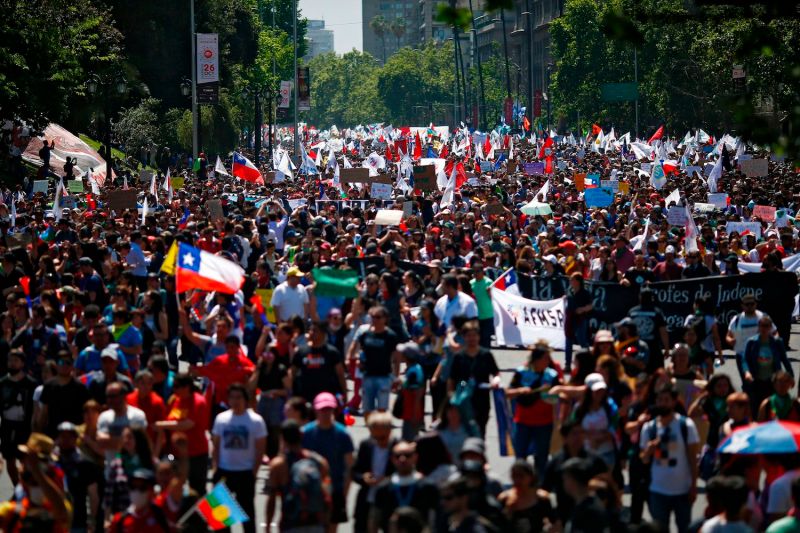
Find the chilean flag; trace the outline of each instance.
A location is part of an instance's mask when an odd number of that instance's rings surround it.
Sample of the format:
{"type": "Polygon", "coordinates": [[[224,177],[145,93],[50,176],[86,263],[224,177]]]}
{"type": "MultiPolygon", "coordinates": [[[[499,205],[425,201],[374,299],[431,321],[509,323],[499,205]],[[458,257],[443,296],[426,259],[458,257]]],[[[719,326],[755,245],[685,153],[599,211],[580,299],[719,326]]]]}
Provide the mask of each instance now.
{"type": "Polygon", "coordinates": [[[232,175],[249,182],[259,183],[263,183],[263,179],[261,174],[257,167],[247,158],[238,152],[234,152],[233,156],[232,175]]]}
{"type": "Polygon", "coordinates": [[[175,272],[176,276],[176,292],[182,293],[192,289],[198,289],[208,291],[216,291],[229,294],[234,294],[241,288],[245,280],[245,272],[239,265],[229,260],[180,242],[179,246],[175,272]]]}
{"type": "Polygon", "coordinates": [[[506,271],[493,283],[492,287],[502,291],[507,291],[510,293],[520,295],[517,283],[517,276],[513,267],[506,271]]]}
{"type": "Polygon", "coordinates": [[[664,125],[661,125],[651,137],[648,141],[648,144],[652,144],[654,141],[662,138],[664,131],[664,125]]]}

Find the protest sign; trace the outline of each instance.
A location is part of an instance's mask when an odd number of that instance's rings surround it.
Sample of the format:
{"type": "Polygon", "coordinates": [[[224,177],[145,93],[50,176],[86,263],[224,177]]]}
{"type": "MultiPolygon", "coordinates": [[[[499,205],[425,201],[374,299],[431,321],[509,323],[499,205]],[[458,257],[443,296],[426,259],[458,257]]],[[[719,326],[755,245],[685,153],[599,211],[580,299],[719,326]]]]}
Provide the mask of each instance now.
{"type": "Polygon", "coordinates": [[[411,201],[407,201],[403,202],[403,216],[406,218],[412,216],[413,212],[413,202],[411,201]]]}
{"type": "Polygon", "coordinates": [[[585,182],[586,174],[584,173],[576,173],[573,177],[576,188],[579,191],[583,191],[585,188],[585,182]]]}
{"type": "Polygon", "coordinates": [[[142,170],[139,175],[139,182],[143,184],[150,184],[153,174],[153,172],[149,170],[142,170]]]}
{"type": "Polygon", "coordinates": [[[115,190],[107,192],[107,202],[110,209],[114,211],[119,215],[126,209],[137,209],[137,190],[133,189],[129,189],[127,190],[115,190]]]}
{"type": "Polygon", "coordinates": [[[206,202],[206,207],[209,217],[212,221],[224,218],[224,213],[222,207],[221,200],[217,199],[211,199],[206,202]]]}
{"type": "Polygon", "coordinates": [[[752,215],[759,218],[761,220],[767,222],[774,222],[776,214],[776,207],[770,206],[760,205],[756,205],[753,210],[752,215]]]}
{"type": "Polygon", "coordinates": [[[67,188],[69,193],[79,194],[84,192],[84,186],[82,180],[69,180],[67,184],[67,188]]]}
{"type": "Polygon", "coordinates": [[[619,182],[619,192],[624,195],[629,195],[630,188],[630,184],[627,182],[619,182]]]}
{"type": "Polygon", "coordinates": [[[34,195],[38,192],[43,192],[46,196],[48,189],[48,180],[34,180],[33,185],[32,191],[34,195]]]}
{"type": "Polygon", "coordinates": [[[548,301],[538,301],[524,298],[492,287],[492,296],[495,312],[495,334],[498,345],[505,346],[533,345],[540,339],[546,340],[551,348],[563,349],[565,345],[564,324],[565,317],[564,306],[564,300],[560,298],[548,301]]]}
{"type": "Polygon", "coordinates": [[[340,183],[371,183],[368,168],[349,168],[351,169],[342,168],[340,171],[340,183]]]}
{"type": "Polygon", "coordinates": [[[642,163],[641,165],[641,169],[643,172],[650,173],[652,168],[652,164],[650,163],[642,163]]]}
{"type": "Polygon", "coordinates": [[[603,188],[592,188],[590,189],[585,189],[584,194],[584,199],[586,206],[590,208],[599,207],[606,207],[612,204],[614,199],[614,193],[611,189],[603,188]]]}
{"type": "Polygon", "coordinates": [[[684,171],[687,175],[691,177],[695,172],[699,175],[701,175],[703,171],[703,170],[700,166],[687,166],[684,170],[684,171]]]}
{"type": "Polygon", "coordinates": [[[275,180],[277,173],[276,171],[266,171],[262,173],[262,177],[264,181],[265,184],[273,183],[275,180]]]}
{"type": "Polygon", "coordinates": [[[558,161],[557,166],[558,170],[566,170],[567,168],[567,162],[565,161],[558,161]]]}
{"type": "Polygon", "coordinates": [[[60,207],[63,209],[67,208],[70,209],[75,209],[77,205],[77,198],[74,196],[67,196],[61,198],[60,207]]]}
{"type": "Polygon", "coordinates": [[[595,187],[599,187],[600,185],[600,176],[602,176],[598,173],[590,173],[586,175],[585,184],[586,185],[590,184],[594,186],[595,187]]]}
{"type": "MultiPolygon", "coordinates": [[[[710,297],[714,303],[720,334],[724,338],[725,330],[733,317],[741,311],[741,297],[746,294],[754,294],[759,302],[759,309],[767,313],[775,322],[781,337],[786,340],[790,334],[791,318],[798,287],[795,272],[773,272],[724,277],[710,277],[670,282],[656,282],[649,285],[654,297],[654,302],[664,313],[671,342],[677,342],[682,338],[685,317],[693,313],[693,302],[701,295],[710,297]]],[[[586,287],[592,295],[594,307],[590,319],[590,330],[612,329],[613,325],[627,315],[629,309],[638,304],[638,289],[634,287],[624,287],[617,283],[587,282],[586,287]]],[[[567,276],[553,277],[534,277],[517,272],[518,286],[522,297],[537,300],[551,300],[564,294],[568,281],[567,276]]]]}
{"type": "Polygon", "coordinates": [[[436,184],[436,176],[435,165],[424,165],[420,166],[414,166],[413,170],[414,188],[424,191],[433,191],[437,189],[436,184]]]}
{"type": "Polygon", "coordinates": [[[614,192],[618,192],[619,190],[619,181],[617,180],[601,180],[600,185],[603,188],[607,188],[613,190],[614,192]]]}
{"type": "Polygon", "coordinates": [[[544,175],[545,165],[541,162],[531,162],[529,163],[524,163],[523,167],[526,175],[544,175]]]}
{"type": "Polygon", "coordinates": [[[297,209],[298,207],[307,205],[307,199],[305,198],[300,198],[298,199],[289,199],[288,201],[289,207],[290,205],[291,210],[297,209]]]}
{"type": "Polygon", "coordinates": [[[371,184],[370,196],[374,199],[389,200],[392,198],[392,185],[388,184],[375,182],[371,184]]]}
{"type": "Polygon", "coordinates": [[[724,210],[727,206],[728,198],[728,193],[708,193],[708,203],[712,204],[716,207],[724,210]]]}
{"type": "Polygon", "coordinates": [[[750,233],[755,235],[756,239],[761,239],[761,224],[758,222],[727,222],[726,227],[726,231],[729,235],[735,231],[741,235],[744,231],[749,231],[750,233]]]}
{"type": "Polygon", "coordinates": [[[693,212],[706,213],[714,211],[717,208],[713,205],[715,204],[698,202],[693,205],[693,212]]]}
{"type": "Polygon", "coordinates": [[[752,159],[750,160],[746,160],[740,161],[740,166],[741,170],[748,178],[759,177],[766,177],[768,174],[768,159],[752,159]]]}
{"type": "Polygon", "coordinates": [[[507,159],[508,157],[508,150],[506,149],[495,149],[495,162],[497,162],[502,158],[500,157],[507,159]]]}
{"type": "Polygon", "coordinates": [[[686,209],[682,206],[673,206],[668,209],[667,216],[667,220],[670,225],[677,226],[685,226],[687,222],[686,209]]]}
{"type": "Polygon", "coordinates": [[[171,177],[171,186],[174,191],[180,190],[184,187],[185,179],[184,177],[180,176],[176,177],[171,177]]]}
{"type": "Polygon", "coordinates": [[[403,210],[382,209],[377,211],[374,221],[375,225],[399,225],[402,219],[403,214],[403,210]]]}

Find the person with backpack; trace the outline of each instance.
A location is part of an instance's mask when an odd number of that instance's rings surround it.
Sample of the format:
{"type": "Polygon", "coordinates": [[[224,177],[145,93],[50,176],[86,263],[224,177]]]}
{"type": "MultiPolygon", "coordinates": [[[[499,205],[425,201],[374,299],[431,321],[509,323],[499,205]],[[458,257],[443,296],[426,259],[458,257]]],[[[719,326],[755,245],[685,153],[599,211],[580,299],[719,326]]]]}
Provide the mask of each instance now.
{"type": "Polygon", "coordinates": [[[340,523],[346,523],[348,519],[346,505],[351,478],[350,471],[354,462],[354,445],[352,439],[344,425],[335,421],[335,410],[340,406],[334,395],[328,392],[321,392],[314,398],[313,406],[317,419],[303,426],[303,447],[307,449],[318,453],[326,459],[330,468],[332,509],[328,531],[336,531],[336,525],[340,523]]]}
{"type": "Polygon", "coordinates": [[[653,519],[663,527],[669,529],[670,515],[674,514],[678,533],[687,533],[691,519],[691,507],[697,495],[698,457],[700,442],[696,426],[691,419],[675,413],[678,396],[677,390],[669,383],[657,391],[655,406],[650,410],[654,418],[643,425],[639,441],[642,448],[640,453],[641,461],[650,468],[649,501],[649,510],[653,519]]]}
{"type": "Polygon", "coordinates": [[[114,517],[107,531],[114,533],[140,533],[144,531],[151,533],[170,533],[171,531],[164,511],[154,503],[155,474],[150,470],[146,469],[136,469],[130,479],[130,495],[131,505],[124,511],[117,513],[114,517]]]}
{"type": "Polygon", "coordinates": [[[692,364],[702,368],[705,376],[710,376],[713,371],[713,364],[712,359],[715,353],[718,360],[723,361],[722,346],[715,313],[716,311],[714,302],[710,297],[702,296],[696,299],[694,305],[694,313],[685,317],[684,327],[695,331],[698,351],[692,364]]]}
{"type": "Polygon", "coordinates": [[[280,499],[281,511],[280,531],[286,532],[299,531],[306,533],[324,533],[328,528],[330,509],[330,483],[328,462],[321,455],[303,448],[301,427],[295,420],[287,419],[281,424],[281,453],[270,460],[267,491],[266,522],[271,527],[275,514],[277,500],[280,499]]]}
{"type": "Polygon", "coordinates": [[[227,390],[227,403],[231,408],[217,415],[212,428],[214,483],[222,479],[235,495],[240,506],[250,519],[243,524],[245,533],[255,533],[256,529],[255,511],[254,507],[256,476],[266,449],[267,430],[265,422],[261,416],[248,407],[250,398],[246,386],[240,383],[232,383],[227,390]]]}

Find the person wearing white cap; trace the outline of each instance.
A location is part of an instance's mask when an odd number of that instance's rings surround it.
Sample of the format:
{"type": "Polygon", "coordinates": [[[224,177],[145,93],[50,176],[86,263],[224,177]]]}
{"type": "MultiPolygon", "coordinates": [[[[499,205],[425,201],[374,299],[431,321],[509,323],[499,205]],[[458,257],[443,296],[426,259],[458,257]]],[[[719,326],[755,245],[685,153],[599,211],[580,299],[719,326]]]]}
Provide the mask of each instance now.
{"type": "Polygon", "coordinates": [[[653,271],[658,281],[672,281],[681,279],[683,268],[675,262],[676,251],[674,246],[668,245],[665,251],[664,260],[660,262],[654,267],[653,271]]]}
{"type": "Polygon", "coordinates": [[[594,451],[603,459],[610,471],[614,469],[616,461],[616,449],[615,434],[619,417],[618,408],[608,395],[608,387],[602,375],[598,373],[591,373],[585,378],[584,383],[586,387],[583,398],[574,412],[574,417],[581,425],[585,432],[585,447],[594,451]]]}
{"type": "Polygon", "coordinates": [[[286,280],[275,288],[270,303],[279,322],[289,321],[294,315],[306,319],[311,316],[310,312],[309,297],[306,288],[299,282],[303,274],[297,266],[291,266],[286,273],[286,280]]]}

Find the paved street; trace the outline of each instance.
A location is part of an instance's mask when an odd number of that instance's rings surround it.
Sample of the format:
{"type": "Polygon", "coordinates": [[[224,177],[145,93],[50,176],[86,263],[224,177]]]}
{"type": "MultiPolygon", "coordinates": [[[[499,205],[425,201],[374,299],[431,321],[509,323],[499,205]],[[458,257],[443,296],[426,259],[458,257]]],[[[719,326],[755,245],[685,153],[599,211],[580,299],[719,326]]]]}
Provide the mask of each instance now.
{"type": "MultiPolygon", "coordinates": [[[[513,461],[513,457],[500,457],[498,448],[496,422],[492,413],[487,432],[487,446],[492,474],[505,483],[509,483],[509,469],[513,461]]],[[[509,383],[514,369],[526,359],[527,352],[523,350],[493,350],[501,371],[504,385],[509,383]]],[[[256,518],[260,526],[259,531],[264,531],[265,526],[264,521],[265,497],[261,491],[267,476],[267,468],[262,468],[259,474],[259,493],[256,504],[257,514],[256,518]]],[[[800,344],[800,325],[793,325],[792,330],[793,337],[792,346],[789,355],[796,373],[800,365],[800,352],[797,348],[800,344]]],[[[725,364],[721,370],[725,372],[733,378],[735,386],[740,389],[740,382],[734,361],[732,352],[728,351],[725,364]]],[[[350,430],[355,444],[367,437],[368,432],[361,417],[356,417],[356,423],[350,430]]],[[[0,477],[0,499],[4,500],[10,497],[12,489],[8,475],[4,471],[0,477]]],[[[701,493],[693,507],[693,517],[700,516],[705,506],[705,496],[701,493]]],[[[350,492],[348,502],[348,514],[351,514],[355,503],[356,489],[355,484],[350,492]]],[[[556,353],[555,358],[563,363],[563,353],[556,353]]],[[[624,497],[624,504],[629,504],[629,494],[624,497]]],[[[350,526],[340,527],[340,531],[349,531],[350,526]]],[[[235,527],[232,531],[241,531],[235,527]]]]}

